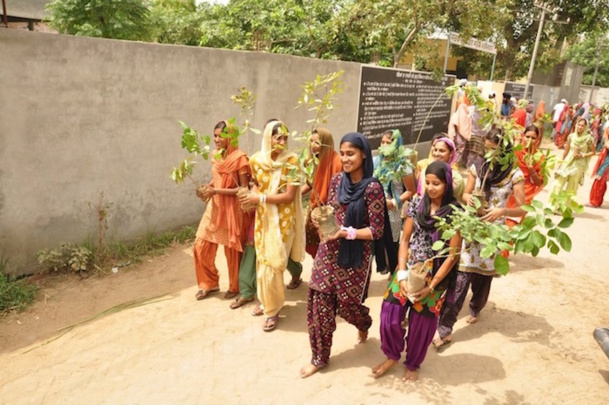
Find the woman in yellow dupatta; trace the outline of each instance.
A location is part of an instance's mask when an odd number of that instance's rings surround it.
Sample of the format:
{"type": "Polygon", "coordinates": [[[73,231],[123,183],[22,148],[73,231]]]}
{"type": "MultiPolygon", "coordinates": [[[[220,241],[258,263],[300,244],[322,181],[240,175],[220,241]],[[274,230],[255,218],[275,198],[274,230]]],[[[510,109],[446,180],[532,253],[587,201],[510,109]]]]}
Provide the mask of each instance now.
{"type": "Polygon", "coordinates": [[[241,198],[242,204],[257,204],[255,224],[255,244],[257,259],[257,292],[261,305],[253,310],[252,315],[265,315],[266,319],[262,329],[269,332],[275,329],[279,319],[278,315],[285,301],[283,275],[288,263],[289,258],[296,262],[301,262],[304,257],[304,219],[301,206],[300,175],[294,174],[298,161],[296,155],[287,151],[288,130],[281,121],[271,121],[266,125],[263,136],[261,151],[253,155],[250,160],[250,165],[256,185],[252,193],[241,198]]]}
{"type": "Polygon", "coordinates": [[[194,250],[195,271],[199,290],[196,295],[196,300],[201,300],[211,294],[219,291],[219,275],[215,265],[215,261],[218,244],[223,245],[227,261],[229,276],[229,289],[225,296],[226,300],[236,297],[240,291],[238,282],[240,261],[247,228],[252,217],[244,213],[239,206],[236,195],[239,187],[246,187],[249,181],[250,175],[249,163],[246,154],[231,143],[230,132],[236,130],[225,121],[221,121],[214,127],[214,141],[216,145],[216,150],[221,153],[220,157],[212,162],[212,173],[213,179],[210,184],[197,190],[197,194],[203,201],[208,203],[196,235],[194,250]]]}
{"type": "Polygon", "coordinates": [[[565,149],[563,155],[563,162],[560,164],[555,173],[556,180],[552,192],[553,196],[559,194],[563,189],[575,195],[580,185],[583,185],[584,177],[590,158],[595,155],[594,139],[588,128],[588,119],[580,118],[575,127],[575,132],[568,135],[565,145],[565,149]]]}

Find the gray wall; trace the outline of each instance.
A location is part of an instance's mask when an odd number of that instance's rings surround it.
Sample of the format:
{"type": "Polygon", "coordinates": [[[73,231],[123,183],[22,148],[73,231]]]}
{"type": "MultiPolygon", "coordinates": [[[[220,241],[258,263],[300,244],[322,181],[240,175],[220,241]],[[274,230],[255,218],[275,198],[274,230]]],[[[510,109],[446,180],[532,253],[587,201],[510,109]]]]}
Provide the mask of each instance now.
{"type": "MultiPolygon", "coordinates": [[[[0,253],[10,259],[9,270],[18,273],[36,271],[36,251],[56,247],[62,242],[82,243],[87,237],[95,237],[97,230],[97,214],[94,207],[103,191],[106,203],[110,203],[108,235],[110,239],[131,239],[149,232],[197,223],[205,207],[196,197],[191,184],[177,186],[169,179],[170,170],[187,154],[179,147],[181,131],[176,121],[181,120],[209,134],[217,121],[238,114],[239,110],[229,99],[243,85],[258,95],[253,125],[259,129],[269,117],[282,118],[291,130],[304,130],[310,113],[294,107],[301,92],[300,84],[322,74],[343,69],[346,88],[339,101],[340,106],[327,125],[337,138],[356,128],[360,64],[268,54],[108,40],[28,32],[4,29],[0,33],[0,253]]],[[[259,149],[260,137],[253,136],[242,140],[241,147],[249,153],[259,149]]],[[[209,178],[209,166],[206,162],[196,169],[201,182],[209,178]]]]}

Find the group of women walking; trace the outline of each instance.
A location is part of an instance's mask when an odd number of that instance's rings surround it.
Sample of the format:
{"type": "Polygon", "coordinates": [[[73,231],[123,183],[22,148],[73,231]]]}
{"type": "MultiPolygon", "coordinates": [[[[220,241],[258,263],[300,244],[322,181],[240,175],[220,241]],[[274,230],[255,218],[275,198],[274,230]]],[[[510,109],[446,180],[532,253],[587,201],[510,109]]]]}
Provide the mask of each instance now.
{"type": "MultiPolygon", "coordinates": [[[[441,132],[432,138],[429,158],[420,161],[412,172],[383,184],[373,175],[383,171],[390,155],[374,159],[367,139],[360,132],[343,135],[336,153],[332,133],[319,127],[310,138],[310,150],[317,162],[312,183],[303,184],[297,170],[297,155],[288,152],[288,130],[283,122],[271,119],[264,128],[261,150],[248,159],[227,137],[233,129],[223,120],[215,126],[214,139],[220,157],[212,162],[212,182],[197,190],[197,195],[208,204],[199,228],[194,247],[195,267],[199,289],[195,298],[201,300],[219,291],[218,272],[214,264],[218,244],[224,245],[229,271],[229,289],[224,298],[233,298],[230,308],[238,308],[258,298],[260,305],[254,308],[251,315],[264,316],[263,329],[270,332],[277,327],[285,300],[284,271],[288,270],[293,278],[286,288],[296,288],[301,284],[302,261],[306,252],[314,258],[307,293],[307,322],[312,360],[300,370],[301,377],[306,378],[329,364],[337,314],[356,328],[358,342],[365,342],[374,319],[365,303],[371,276],[372,261],[376,254],[378,272],[391,273],[380,313],[381,350],[387,358],[372,369],[373,376],[380,377],[399,360],[406,350],[404,380],[414,381],[430,345],[440,348],[452,341],[452,331],[469,289],[473,291],[466,323],[475,324],[487,302],[495,273],[494,258],[481,258],[482,244],[463,241],[458,231],[445,243],[448,253],[440,257],[432,247],[440,238],[436,223],[439,217],[450,221],[451,214],[463,204],[474,205],[474,189],[482,189],[488,207],[480,219],[500,223],[519,223],[526,213],[521,206],[534,198],[544,185],[539,162],[532,162],[524,156],[535,152],[541,140],[539,129],[534,126],[527,127],[519,141],[524,145],[513,165],[491,165],[484,160],[470,166],[465,180],[454,165],[458,154],[454,139],[441,132]],[[318,218],[311,215],[311,209],[321,205],[332,206],[338,231],[331,235],[320,235],[318,218]],[[302,194],[310,194],[310,205],[305,214],[301,205],[302,194]]],[[[556,188],[574,182],[569,176],[582,170],[575,161],[588,158],[591,144],[584,130],[585,120],[579,120],[576,133],[569,136],[556,188]]],[[[505,136],[500,129],[492,129],[483,138],[486,151],[498,148],[505,136]]],[[[608,178],[609,161],[600,159],[595,170],[596,181],[604,183],[608,178]]],[[[382,134],[382,143],[400,145],[403,141],[398,130],[382,134]]],[[[510,144],[500,152],[509,153],[510,144]]]]}

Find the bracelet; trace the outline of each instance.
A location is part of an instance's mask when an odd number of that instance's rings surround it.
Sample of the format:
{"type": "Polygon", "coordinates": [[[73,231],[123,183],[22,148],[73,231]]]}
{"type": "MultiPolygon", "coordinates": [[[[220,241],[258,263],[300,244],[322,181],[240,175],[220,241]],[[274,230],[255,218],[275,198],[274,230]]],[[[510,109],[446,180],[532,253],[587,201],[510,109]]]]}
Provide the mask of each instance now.
{"type": "Polygon", "coordinates": [[[266,202],[266,196],[267,198],[266,194],[260,194],[259,197],[259,202],[263,204],[267,203],[266,202]]]}
{"type": "Polygon", "coordinates": [[[347,232],[346,240],[352,240],[356,239],[356,229],[351,226],[347,227],[342,226],[341,229],[342,230],[347,232]]]}
{"type": "Polygon", "coordinates": [[[397,281],[399,282],[407,280],[409,277],[409,270],[398,270],[397,275],[397,281]]]}

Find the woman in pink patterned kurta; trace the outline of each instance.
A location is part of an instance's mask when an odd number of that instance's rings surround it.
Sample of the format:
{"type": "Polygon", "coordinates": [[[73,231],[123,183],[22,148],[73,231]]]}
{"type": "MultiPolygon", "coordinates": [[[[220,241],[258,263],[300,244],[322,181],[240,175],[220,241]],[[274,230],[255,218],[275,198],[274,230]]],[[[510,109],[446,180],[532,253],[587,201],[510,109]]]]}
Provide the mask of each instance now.
{"type": "Polygon", "coordinates": [[[301,369],[301,377],[306,378],[328,364],[337,314],[358,329],[360,343],[365,342],[372,321],[368,308],[362,304],[366,293],[370,273],[373,242],[376,249],[383,248],[384,230],[390,239],[391,233],[386,220],[386,207],[383,186],[372,176],[373,170],[371,150],[365,138],[360,133],[349,133],[342,138],[340,149],[343,171],[333,177],[330,187],[328,202],[334,206],[336,221],[342,227],[338,232],[320,245],[315,259],[308,291],[307,316],[310,342],[312,351],[311,363],[301,369]]]}

